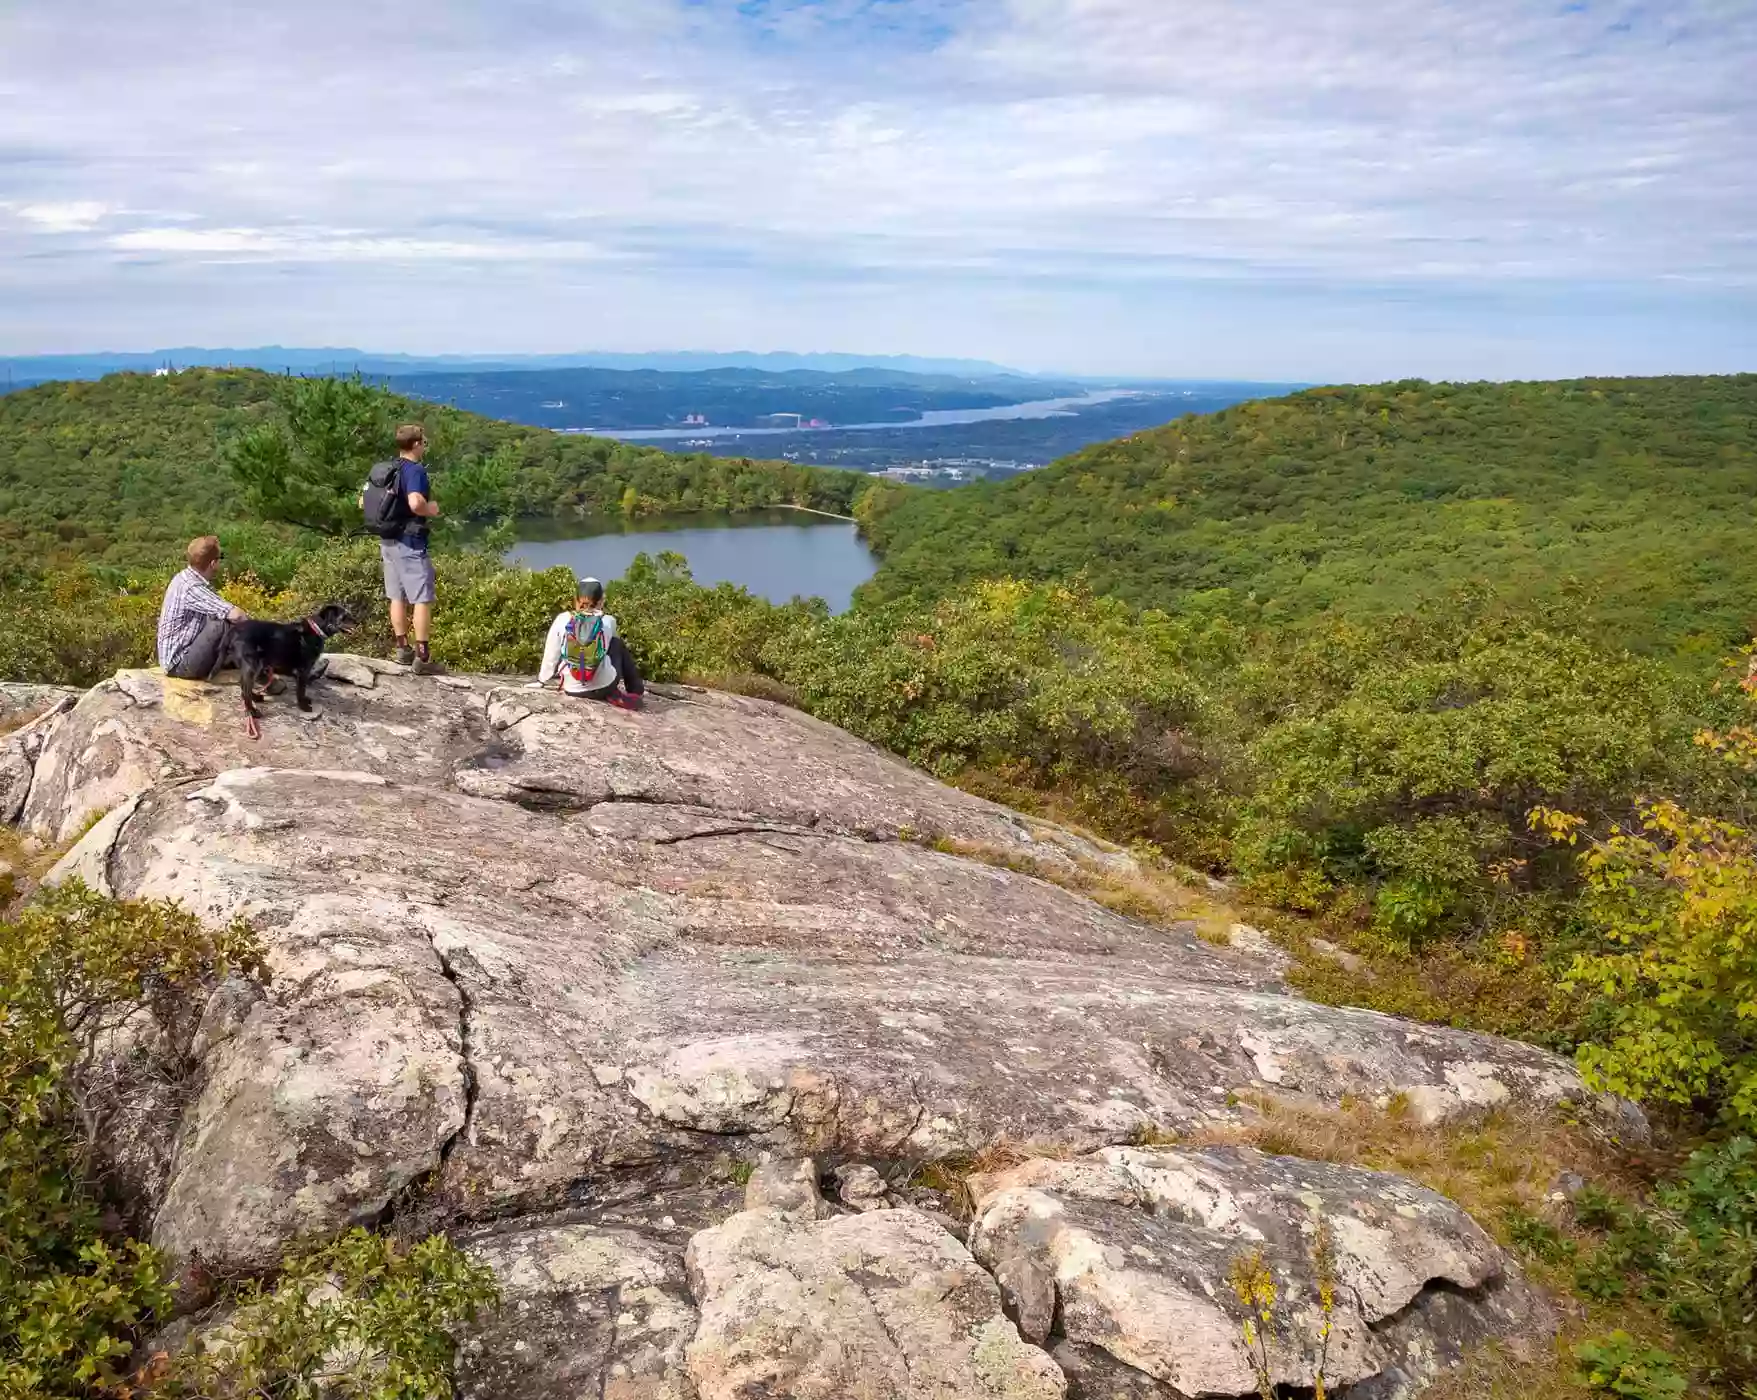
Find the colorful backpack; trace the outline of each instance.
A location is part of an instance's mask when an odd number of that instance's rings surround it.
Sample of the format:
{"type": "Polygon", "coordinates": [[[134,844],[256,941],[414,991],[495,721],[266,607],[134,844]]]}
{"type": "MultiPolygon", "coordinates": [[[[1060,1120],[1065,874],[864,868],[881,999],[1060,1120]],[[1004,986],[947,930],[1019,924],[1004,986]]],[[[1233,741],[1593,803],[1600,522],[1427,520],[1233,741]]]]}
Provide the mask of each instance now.
{"type": "Polygon", "coordinates": [[[603,619],[601,615],[575,612],[571,617],[566,628],[563,651],[563,663],[566,670],[579,684],[589,687],[598,668],[606,653],[606,645],[603,633],[603,619]]]}

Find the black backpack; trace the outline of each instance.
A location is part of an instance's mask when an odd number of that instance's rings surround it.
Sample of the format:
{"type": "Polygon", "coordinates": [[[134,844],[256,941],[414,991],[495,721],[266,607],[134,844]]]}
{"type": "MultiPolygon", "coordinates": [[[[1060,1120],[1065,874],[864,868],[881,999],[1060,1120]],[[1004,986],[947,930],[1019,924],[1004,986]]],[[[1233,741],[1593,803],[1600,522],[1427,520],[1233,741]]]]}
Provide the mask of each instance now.
{"type": "Polygon", "coordinates": [[[403,536],[405,528],[414,518],[408,506],[406,493],[402,488],[401,458],[378,463],[372,467],[363,493],[362,506],[366,531],[383,539],[398,539],[403,536]]]}

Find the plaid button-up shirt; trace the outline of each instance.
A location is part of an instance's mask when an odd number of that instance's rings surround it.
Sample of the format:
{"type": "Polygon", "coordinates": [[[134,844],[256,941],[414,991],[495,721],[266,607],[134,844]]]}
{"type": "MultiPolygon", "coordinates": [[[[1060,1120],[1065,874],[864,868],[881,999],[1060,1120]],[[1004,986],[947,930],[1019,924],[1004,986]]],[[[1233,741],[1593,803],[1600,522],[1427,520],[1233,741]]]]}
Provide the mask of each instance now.
{"type": "Polygon", "coordinates": [[[195,638],[209,619],[229,617],[232,608],[193,567],[186,567],[173,578],[166,591],[157,630],[157,652],[160,665],[168,670],[173,667],[183,651],[195,638]]]}

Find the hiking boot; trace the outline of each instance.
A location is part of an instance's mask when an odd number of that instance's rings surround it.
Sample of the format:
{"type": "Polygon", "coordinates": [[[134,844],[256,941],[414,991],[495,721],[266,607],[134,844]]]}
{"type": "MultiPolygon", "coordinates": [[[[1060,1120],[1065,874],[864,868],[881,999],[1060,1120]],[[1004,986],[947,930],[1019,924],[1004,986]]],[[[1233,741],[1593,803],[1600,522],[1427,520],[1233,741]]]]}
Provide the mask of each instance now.
{"type": "Polygon", "coordinates": [[[447,674],[446,668],[440,663],[431,659],[421,659],[417,657],[412,664],[412,673],[418,675],[440,675],[447,674]]]}
{"type": "Polygon", "coordinates": [[[406,666],[412,666],[418,658],[413,646],[403,645],[395,648],[392,659],[398,664],[406,666]]]}
{"type": "Polygon", "coordinates": [[[608,697],[608,703],[620,709],[631,711],[638,711],[642,709],[644,704],[643,697],[640,693],[618,693],[608,697]]]}

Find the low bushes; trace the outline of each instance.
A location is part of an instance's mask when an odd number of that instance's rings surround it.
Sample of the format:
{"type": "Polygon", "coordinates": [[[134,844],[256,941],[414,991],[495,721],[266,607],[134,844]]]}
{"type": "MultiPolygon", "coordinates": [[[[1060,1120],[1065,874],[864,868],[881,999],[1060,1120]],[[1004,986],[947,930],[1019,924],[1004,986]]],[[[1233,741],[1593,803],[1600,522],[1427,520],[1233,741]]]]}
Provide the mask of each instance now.
{"type": "Polygon", "coordinates": [[[851,613],[787,631],[763,648],[767,671],[796,688],[805,708],[945,776],[973,767],[1024,772],[1038,785],[1081,787],[1117,777],[1148,791],[1165,791],[1202,769],[1212,701],[1195,673],[1195,662],[1219,644],[1203,629],[1157,613],[1137,614],[1115,600],[1095,598],[1085,587],[995,581],[933,605],[895,604],[851,613]]]}
{"type": "Polygon", "coordinates": [[[1632,812],[1639,796],[1659,790],[1699,795],[1717,777],[1691,741],[1711,703],[1699,684],[1656,663],[1599,649],[1541,616],[1506,615],[1487,601],[1464,598],[1371,628],[1332,623],[1241,668],[1236,692],[1248,739],[1249,790],[1239,804],[1233,859],[1242,873],[1279,902],[1316,911],[1341,890],[1370,900],[1372,925],[1382,938],[1406,950],[1437,936],[1554,928],[1562,911],[1545,895],[1576,888],[1574,862],[1527,828],[1526,815],[1540,804],[1590,814],[1599,826],[1632,812]]]}
{"type": "MultiPolygon", "coordinates": [[[[1731,823],[1692,815],[1668,801],[1645,807],[1640,821],[1590,845],[1584,858],[1587,886],[1577,915],[1589,941],[1575,956],[1565,981],[1596,993],[1602,1008],[1601,1027],[1579,1055],[1589,1083],[1637,1099],[1695,1106],[1757,1131],[1757,848],[1750,833],[1731,823]]],[[[1578,818],[1540,811],[1533,820],[1577,841],[1578,818]]]]}
{"type": "Polygon", "coordinates": [[[1694,1153],[1678,1177],[1664,1184],[1638,1208],[1604,1193],[1591,1193],[1578,1203],[1581,1224],[1599,1235],[1596,1245],[1575,1262],[1576,1286],[1589,1296],[1603,1298],[1640,1297],[1679,1330],[1709,1348],[1716,1379],[1742,1395],[1757,1394],[1757,1142],[1742,1136],[1694,1153]]]}
{"type": "Polygon", "coordinates": [[[155,577],[114,577],[81,567],[42,575],[15,572],[0,579],[0,679],[25,682],[90,685],[124,666],[145,664],[154,652],[158,612],[166,579],[155,577]]]}
{"type": "Polygon", "coordinates": [[[453,1394],[454,1329],[499,1297],[493,1275],[438,1235],[405,1249],[381,1236],[357,1228],[330,1244],[294,1251],[272,1283],[247,1283],[232,1296],[228,1316],[180,1355],[150,1360],[146,1377],[167,1400],[232,1400],[236,1397],[324,1396],[342,1400],[443,1400],[453,1394]]]}
{"type": "MultiPolygon", "coordinates": [[[[1563,1228],[1517,1210],[1509,1219],[1513,1241],[1581,1297],[1606,1308],[1638,1304],[1675,1332],[1678,1347],[1690,1349],[1699,1368],[1722,1393],[1757,1396],[1757,1141],[1738,1136],[1695,1152],[1681,1170],[1641,1200],[1588,1185],[1574,1201],[1572,1223],[1563,1228]]],[[[1670,1350],[1640,1343],[1621,1330],[1585,1341],[1574,1350],[1588,1385],[1620,1395],[1684,1394],[1688,1387],[1684,1369],[1670,1350]]]]}

